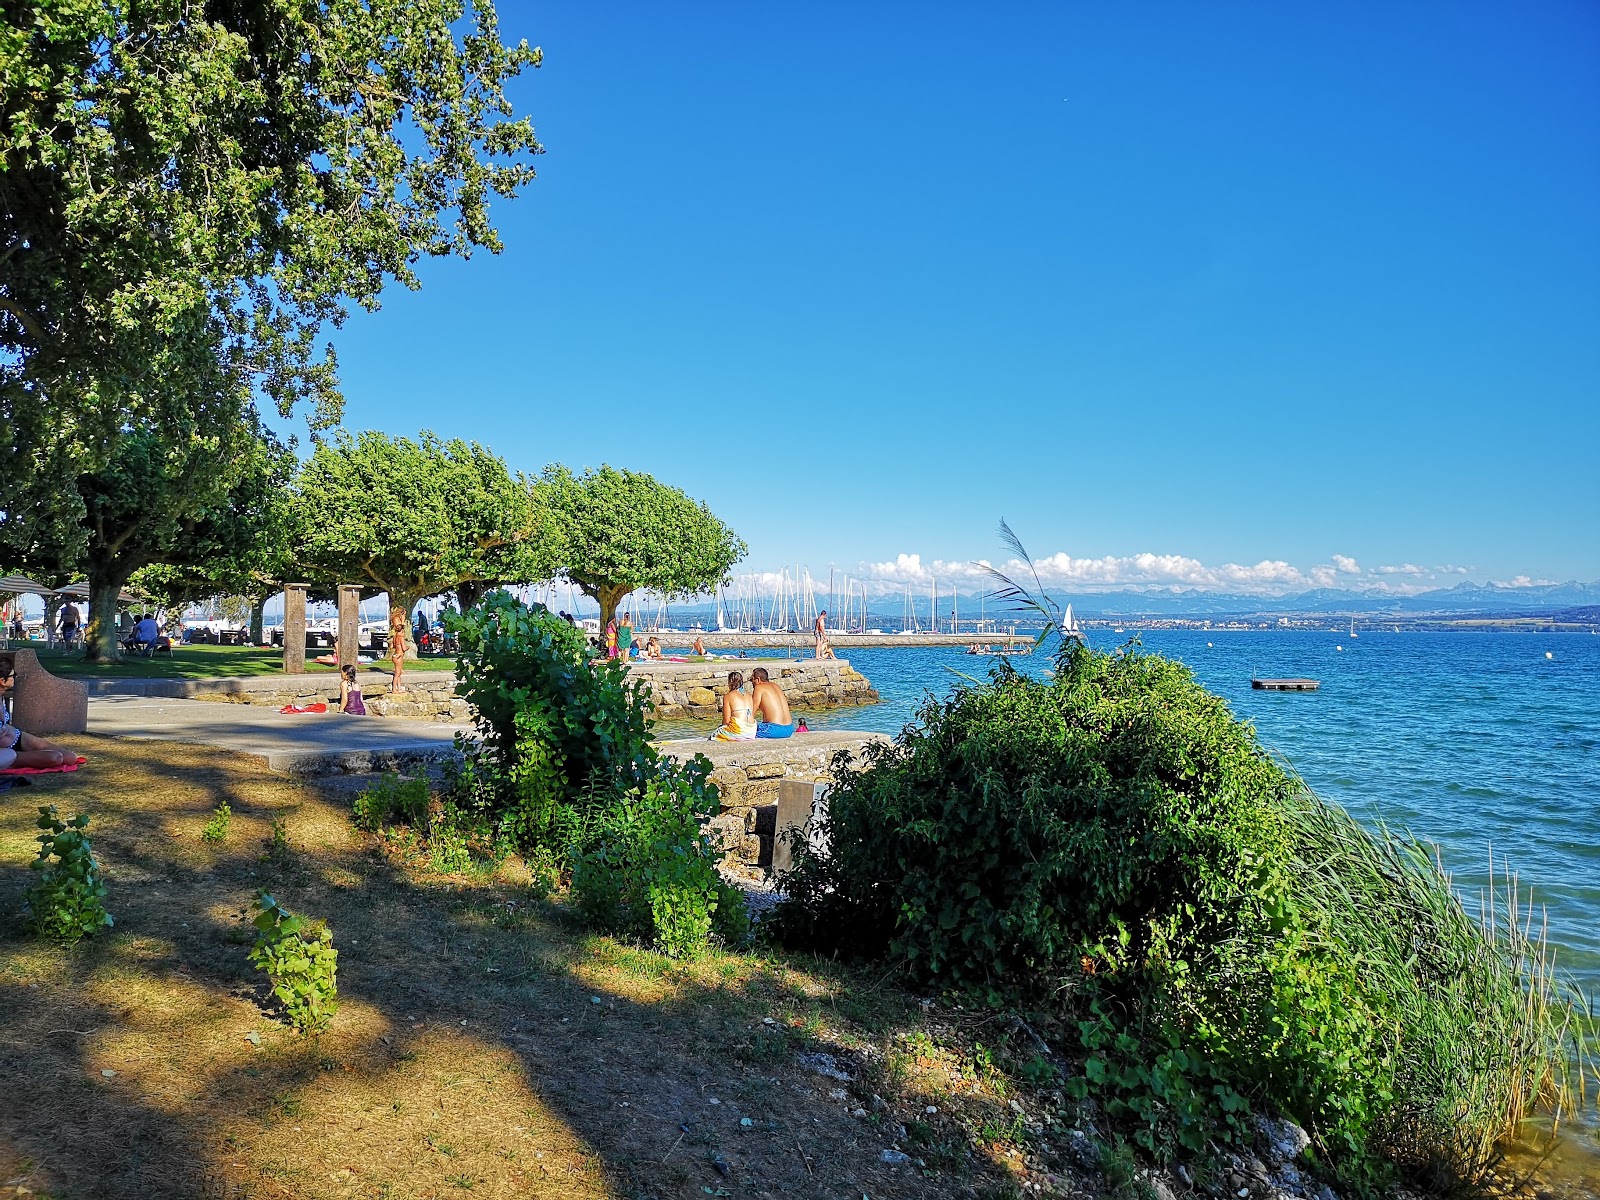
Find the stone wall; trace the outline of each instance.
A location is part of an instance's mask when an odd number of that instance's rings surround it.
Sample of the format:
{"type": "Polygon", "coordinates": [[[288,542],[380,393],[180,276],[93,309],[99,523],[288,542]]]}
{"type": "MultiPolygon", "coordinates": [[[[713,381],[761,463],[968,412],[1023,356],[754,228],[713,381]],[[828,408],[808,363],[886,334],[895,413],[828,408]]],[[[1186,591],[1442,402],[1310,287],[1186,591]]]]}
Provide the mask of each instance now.
{"type": "MultiPolygon", "coordinates": [[[[97,694],[135,694],[160,698],[176,698],[277,707],[325,703],[337,708],[339,692],[339,674],[330,671],[288,675],[208,679],[89,680],[90,690],[97,694]]],[[[373,714],[463,724],[472,718],[465,701],[454,695],[455,677],[453,671],[406,673],[404,693],[391,695],[389,673],[361,672],[357,676],[369,711],[373,714]]]]}
{"type": "Polygon", "coordinates": [[[721,698],[727,693],[727,674],[738,669],[748,681],[755,666],[765,667],[772,681],[782,689],[794,708],[802,711],[874,704],[880,699],[868,680],[852,667],[848,660],[720,659],[688,663],[630,662],[629,673],[647,684],[655,714],[658,718],[715,717],[720,713],[721,698]]]}
{"type": "Polygon", "coordinates": [[[696,739],[659,742],[663,755],[683,762],[701,753],[712,762],[711,782],[718,786],[721,812],[710,821],[710,831],[729,865],[757,868],[770,865],[779,786],[785,779],[817,782],[829,780],[835,755],[846,751],[851,766],[859,766],[867,745],[890,742],[887,735],[852,731],[817,731],[785,739],[742,742],[714,742],[696,739]]]}

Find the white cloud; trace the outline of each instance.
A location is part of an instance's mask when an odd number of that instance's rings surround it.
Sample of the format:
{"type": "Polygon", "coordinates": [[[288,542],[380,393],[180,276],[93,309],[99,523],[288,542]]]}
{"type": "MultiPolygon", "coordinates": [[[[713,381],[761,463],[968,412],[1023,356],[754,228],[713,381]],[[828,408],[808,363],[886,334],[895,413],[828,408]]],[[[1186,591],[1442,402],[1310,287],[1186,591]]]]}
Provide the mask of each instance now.
{"type": "Polygon", "coordinates": [[[1393,575],[1419,576],[1425,573],[1422,567],[1409,563],[1395,565],[1382,565],[1374,569],[1376,574],[1388,576],[1393,575]]]}
{"type": "Polygon", "coordinates": [[[1345,574],[1359,575],[1361,571],[1359,564],[1354,558],[1334,553],[1332,557],[1332,562],[1339,572],[1345,574]]]}
{"type": "Polygon", "coordinates": [[[1516,576],[1509,580],[1497,580],[1493,581],[1497,586],[1515,588],[1523,588],[1539,586],[1550,586],[1555,584],[1556,580],[1544,579],[1535,579],[1525,574],[1516,576]]]}

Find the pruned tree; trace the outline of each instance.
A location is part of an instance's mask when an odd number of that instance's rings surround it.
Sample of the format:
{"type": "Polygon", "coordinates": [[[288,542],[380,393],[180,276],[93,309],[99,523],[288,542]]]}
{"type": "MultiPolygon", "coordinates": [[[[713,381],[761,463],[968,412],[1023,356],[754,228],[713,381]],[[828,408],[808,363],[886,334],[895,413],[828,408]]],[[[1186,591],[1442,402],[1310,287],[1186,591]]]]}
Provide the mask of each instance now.
{"type": "Polygon", "coordinates": [[[649,475],[605,466],[579,476],[560,466],[548,468],[543,477],[545,500],[561,540],[562,574],[599,603],[602,626],[613,617],[622,599],[635,589],[647,588],[669,599],[689,597],[714,587],[745,554],[747,545],[703,503],[649,475]]]}
{"type": "MultiPolygon", "coordinates": [[[[7,0],[0,39],[0,429],[0,543],[27,540],[19,525],[51,485],[104,471],[146,433],[167,441],[184,428],[183,403],[218,394],[244,395],[287,413],[306,402],[314,429],[332,426],[341,404],[328,329],[341,323],[351,302],[372,310],[389,279],[415,288],[419,259],[501,247],[488,212],[491,196],[510,197],[531,179],[538,144],[528,118],[514,116],[506,83],[541,58],[538,49],[501,42],[493,0],[335,0],[197,5],[184,0],[97,4],[7,0]]],[[[81,507],[61,528],[78,541],[60,550],[70,558],[85,546],[81,507]]]]}
{"type": "Polygon", "coordinates": [[[416,440],[365,430],[354,437],[344,432],[318,446],[300,471],[295,490],[300,561],[319,582],[359,584],[387,591],[391,608],[410,613],[420,600],[450,590],[464,602],[500,584],[542,581],[556,571],[555,542],[536,487],[483,446],[458,440],[444,441],[427,431],[416,440]]]}

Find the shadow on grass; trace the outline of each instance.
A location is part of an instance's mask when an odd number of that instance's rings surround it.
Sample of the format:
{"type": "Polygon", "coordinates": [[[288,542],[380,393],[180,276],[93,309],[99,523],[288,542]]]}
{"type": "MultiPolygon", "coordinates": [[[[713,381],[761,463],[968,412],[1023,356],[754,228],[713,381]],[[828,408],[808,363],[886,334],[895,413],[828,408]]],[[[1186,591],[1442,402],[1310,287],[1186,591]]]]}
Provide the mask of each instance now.
{"type": "Polygon", "coordinates": [[[947,1111],[953,1102],[998,1127],[1013,1117],[1000,1097],[918,1066],[916,1051],[900,1049],[923,1018],[915,1000],[833,964],[719,952],[685,964],[585,934],[564,906],[540,902],[513,882],[434,878],[404,869],[350,829],[346,808],[283,778],[174,745],[99,742],[94,773],[8,794],[0,807],[0,1059],[0,1184],[63,1197],[121,1196],[812,1195],[965,1197],[1004,1186],[1004,1167],[967,1150],[947,1111]],[[91,834],[108,875],[117,928],[74,948],[25,939],[17,920],[38,803],[92,814],[91,834]],[[329,1035],[300,1039],[266,1014],[260,975],[247,964],[249,901],[258,887],[268,887],[293,911],[330,922],[340,951],[341,1011],[329,1035]],[[205,818],[224,800],[233,811],[227,841],[213,849],[198,839],[205,818]],[[849,1081],[805,1070],[800,1053],[827,1053],[849,1081]],[[284,821],[291,849],[269,851],[272,822],[284,821]],[[926,1165],[882,1163],[894,1146],[926,1165]]]}

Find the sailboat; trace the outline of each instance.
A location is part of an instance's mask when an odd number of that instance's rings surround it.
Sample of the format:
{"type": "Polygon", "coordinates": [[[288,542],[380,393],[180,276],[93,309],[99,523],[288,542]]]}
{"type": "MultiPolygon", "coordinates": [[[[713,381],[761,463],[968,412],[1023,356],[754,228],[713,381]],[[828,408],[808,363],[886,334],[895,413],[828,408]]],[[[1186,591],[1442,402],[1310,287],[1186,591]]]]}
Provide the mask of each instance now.
{"type": "Polygon", "coordinates": [[[1072,605],[1068,602],[1060,626],[1060,632],[1063,639],[1076,639],[1080,641],[1084,641],[1084,636],[1073,615],[1072,605]]]}
{"type": "Polygon", "coordinates": [[[1356,630],[1356,625],[1355,618],[1352,616],[1349,635],[1353,639],[1360,637],[1356,630]]]}

